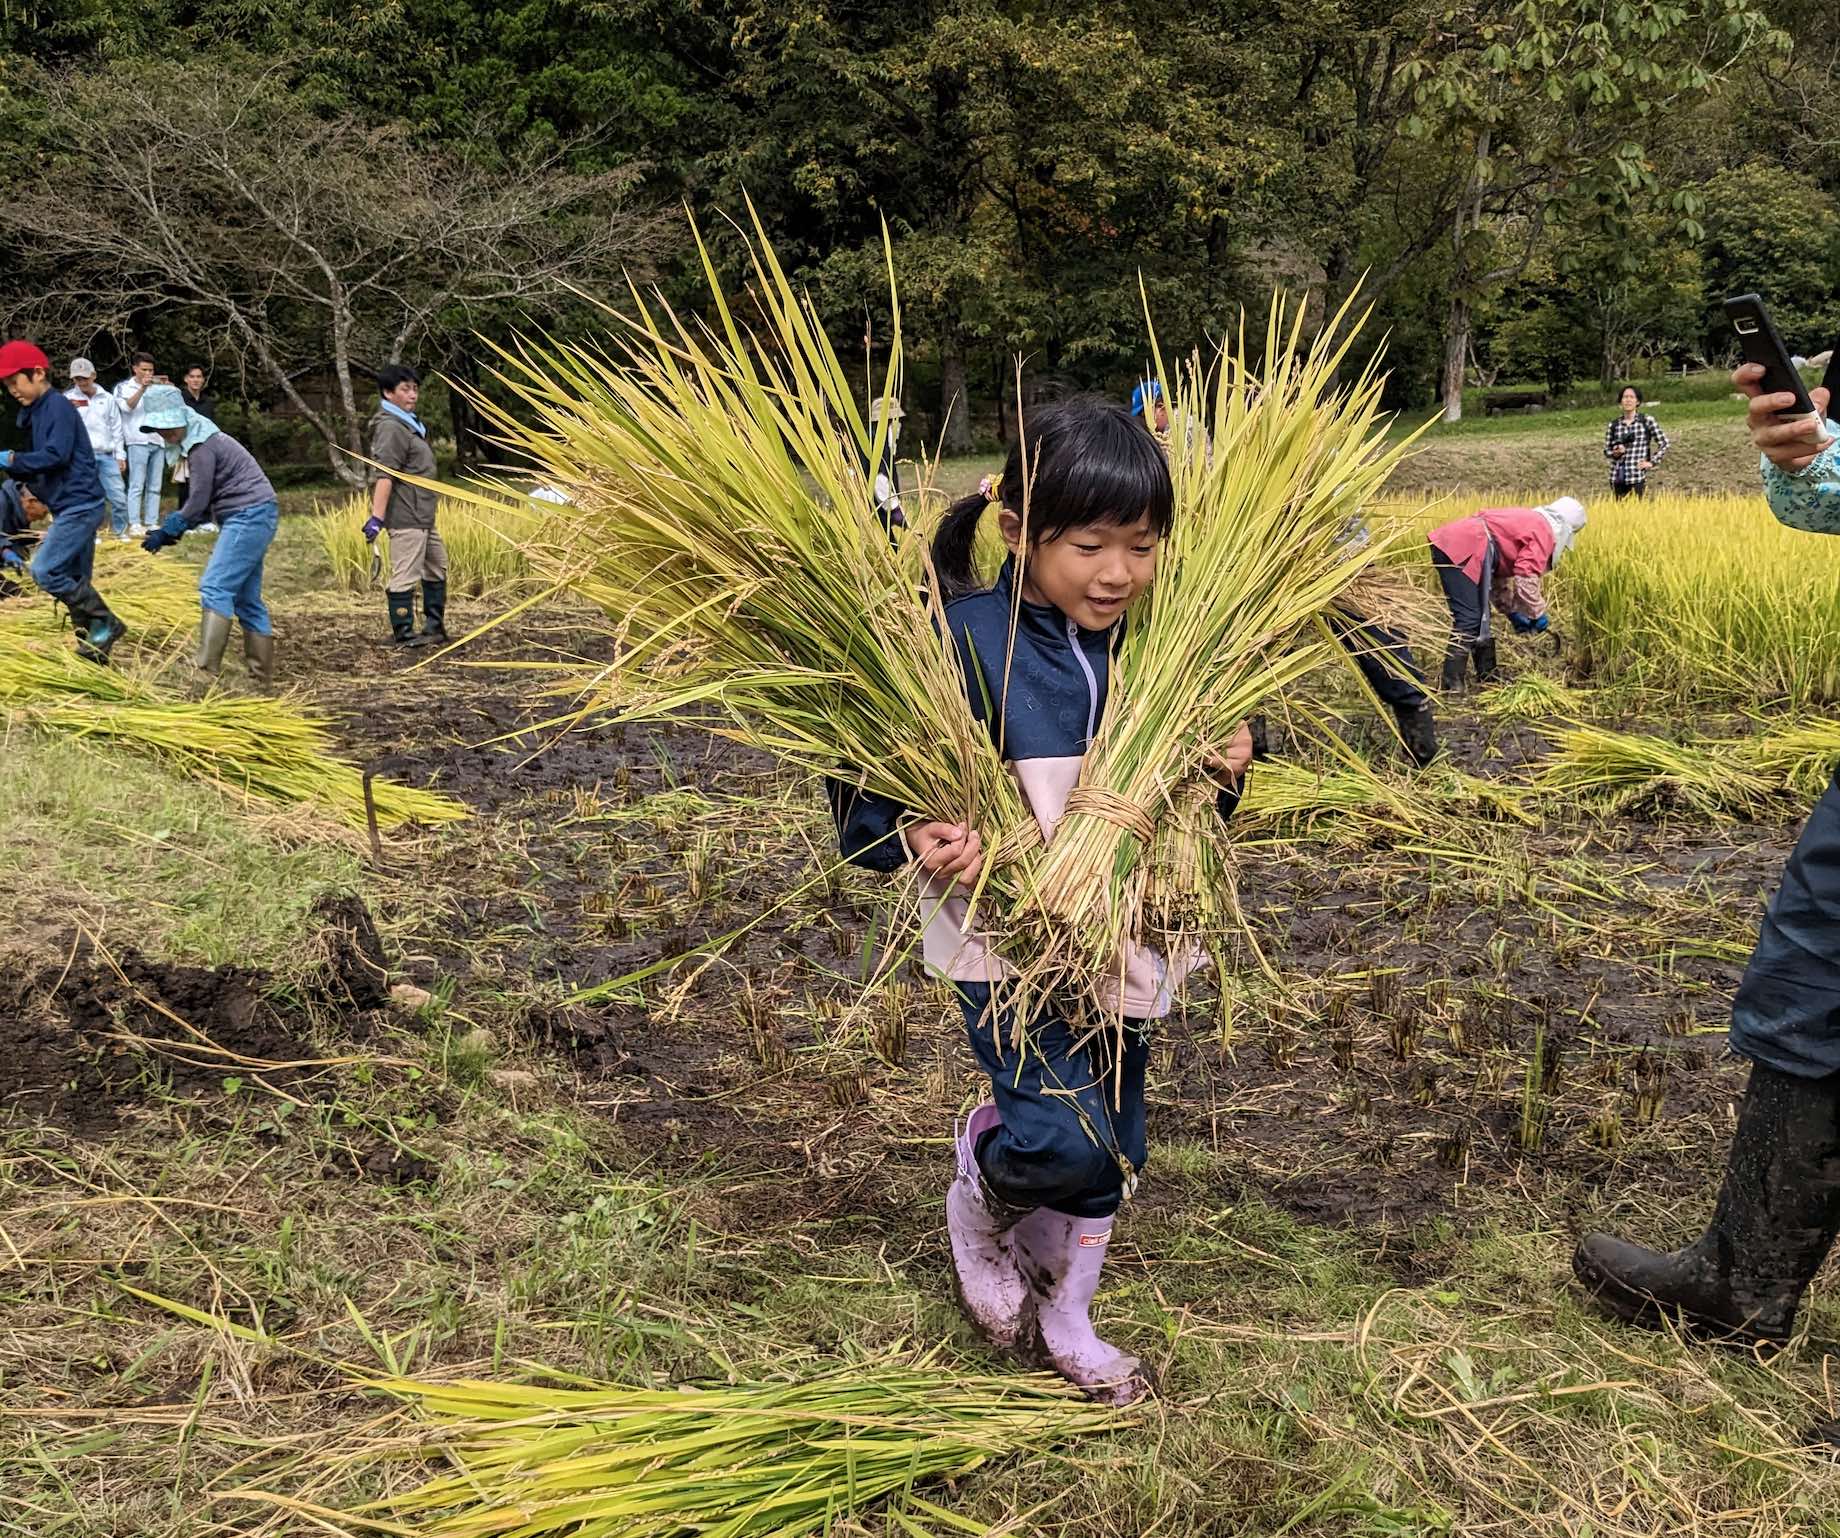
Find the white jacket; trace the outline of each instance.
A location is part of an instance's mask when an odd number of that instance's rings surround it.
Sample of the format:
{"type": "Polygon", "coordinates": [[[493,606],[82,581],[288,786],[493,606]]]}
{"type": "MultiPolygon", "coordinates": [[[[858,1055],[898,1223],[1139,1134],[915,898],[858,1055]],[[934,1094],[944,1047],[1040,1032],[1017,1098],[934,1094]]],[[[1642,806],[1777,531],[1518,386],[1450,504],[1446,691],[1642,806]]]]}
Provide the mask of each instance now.
{"type": "Polygon", "coordinates": [[[121,415],[116,401],[110,392],[98,387],[92,396],[74,386],[63,393],[77,410],[87,430],[93,450],[98,457],[123,458],[125,441],[121,415]]]}
{"type": "MultiPolygon", "coordinates": [[[[127,446],[146,445],[164,446],[164,440],[156,433],[145,431],[141,425],[147,405],[144,392],[131,410],[127,404],[127,398],[142,388],[131,375],[113,387],[113,397],[118,409],[123,436],[127,446]]],[[[158,386],[150,381],[145,390],[157,390],[158,386]]]]}

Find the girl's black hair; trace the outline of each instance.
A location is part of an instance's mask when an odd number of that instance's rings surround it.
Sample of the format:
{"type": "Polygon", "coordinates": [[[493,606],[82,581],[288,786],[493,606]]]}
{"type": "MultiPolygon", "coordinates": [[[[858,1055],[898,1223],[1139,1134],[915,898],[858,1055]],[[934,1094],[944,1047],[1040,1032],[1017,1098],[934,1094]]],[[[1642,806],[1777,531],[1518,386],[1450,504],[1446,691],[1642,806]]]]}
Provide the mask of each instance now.
{"type": "MultiPolygon", "coordinates": [[[[1143,421],[1101,397],[1076,397],[1031,411],[1001,473],[1000,503],[1020,518],[1024,516],[1025,473],[1028,477],[1026,519],[1030,543],[1054,539],[1072,529],[1093,524],[1128,525],[1147,515],[1158,539],[1168,536],[1174,519],[1173,489],[1164,451],[1143,421]]],[[[945,515],[931,543],[932,557],[945,601],[979,588],[973,555],[977,528],[988,503],[981,491],[955,502],[945,515]]]]}
{"type": "Polygon", "coordinates": [[[1637,394],[1639,405],[1643,403],[1643,396],[1641,390],[1632,383],[1627,383],[1618,389],[1616,400],[1620,404],[1623,394],[1633,391],[1637,394]]]}

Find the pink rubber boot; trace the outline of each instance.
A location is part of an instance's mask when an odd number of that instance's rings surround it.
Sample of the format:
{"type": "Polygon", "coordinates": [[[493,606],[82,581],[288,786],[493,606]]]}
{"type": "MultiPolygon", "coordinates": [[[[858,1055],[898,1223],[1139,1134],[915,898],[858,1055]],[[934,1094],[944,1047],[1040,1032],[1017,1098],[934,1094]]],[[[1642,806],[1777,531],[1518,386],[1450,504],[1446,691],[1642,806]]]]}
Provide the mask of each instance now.
{"type": "Polygon", "coordinates": [[[1004,1349],[1013,1348],[1023,1336],[1030,1298],[1011,1242],[1010,1231],[1025,1210],[1006,1207],[987,1191],[974,1154],[982,1133],[1001,1123],[996,1105],[988,1102],[976,1108],[956,1131],[957,1175],[946,1193],[947,1221],[960,1304],[967,1317],[991,1345],[1004,1349]]]}
{"type": "Polygon", "coordinates": [[[1033,1301],[1040,1340],[1054,1369],[1098,1401],[1118,1406],[1130,1405],[1149,1392],[1149,1382],[1138,1360],[1098,1338],[1090,1318],[1114,1219],[1080,1219],[1040,1207],[1015,1227],[1013,1238],[1033,1301]]]}

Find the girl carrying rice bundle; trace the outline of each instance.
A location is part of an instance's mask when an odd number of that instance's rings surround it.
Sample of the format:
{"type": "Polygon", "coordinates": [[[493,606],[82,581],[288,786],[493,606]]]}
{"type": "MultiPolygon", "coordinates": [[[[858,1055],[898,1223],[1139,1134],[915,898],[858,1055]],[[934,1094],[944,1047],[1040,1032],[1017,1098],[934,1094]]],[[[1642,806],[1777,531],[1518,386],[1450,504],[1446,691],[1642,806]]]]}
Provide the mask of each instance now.
{"type": "MultiPolygon", "coordinates": [[[[1013,1348],[1034,1334],[1053,1368],[1095,1396],[1124,1405],[1147,1387],[1139,1361],[1097,1337],[1090,1316],[1117,1210],[1147,1162],[1145,1087],[1150,1023],[1169,1014],[1174,990],[1197,959],[1132,946],[1120,978],[1099,981],[1115,991],[1123,1030],[1084,1031],[1050,1002],[1022,1030],[994,990],[1015,974],[984,935],[964,930],[985,851],[976,830],[928,818],[832,781],[832,801],[845,857],[881,872],[916,866],[929,919],[922,939],[928,969],[949,980],[960,1004],[972,1053],[991,1082],[991,1096],[956,1129],[958,1173],[946,1197],[949,1234],[960,1301],[972,1323],[995,1345],[1013,1348]]],[[[1045,840],[1062,818],[1107,705],[1114,650],[1131,604],[1149,588],[1174,517],[1173,489],[1163,451],[1141,421],[1102,401],[1074,400],[1035,413],[1028,426],[1029,474],[1018,443],[1001,478],[950,509],[933,540],[932,554],[968,702],[1015,776],[1045,840]],[[1009,557],[988,589],[973,580],[972,553],[977,525],[992,504],[1009,557]]],[[[1221,817],[1231,814],[1251,752],[1251,736],[1242,725],[1212,767],[1221,817]]]]}

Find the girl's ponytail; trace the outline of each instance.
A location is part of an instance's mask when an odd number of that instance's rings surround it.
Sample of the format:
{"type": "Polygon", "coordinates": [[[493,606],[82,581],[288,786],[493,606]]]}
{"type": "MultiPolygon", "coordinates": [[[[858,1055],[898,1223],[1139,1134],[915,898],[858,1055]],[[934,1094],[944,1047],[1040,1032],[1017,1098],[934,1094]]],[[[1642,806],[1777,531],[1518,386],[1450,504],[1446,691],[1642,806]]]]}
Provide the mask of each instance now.
{"type": "Polygon", "coordinates": [[[941,602],[947,602],[977,589],[979,585],[974,560],[976,536],[981,519],[990,502],[982,489],[952,504],[945,514],[932,540],[931,557],[939,581],[941,602]]]}

